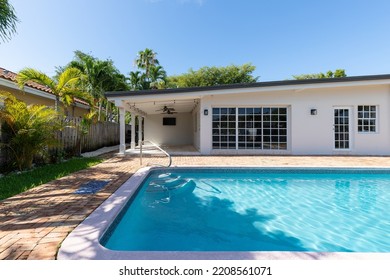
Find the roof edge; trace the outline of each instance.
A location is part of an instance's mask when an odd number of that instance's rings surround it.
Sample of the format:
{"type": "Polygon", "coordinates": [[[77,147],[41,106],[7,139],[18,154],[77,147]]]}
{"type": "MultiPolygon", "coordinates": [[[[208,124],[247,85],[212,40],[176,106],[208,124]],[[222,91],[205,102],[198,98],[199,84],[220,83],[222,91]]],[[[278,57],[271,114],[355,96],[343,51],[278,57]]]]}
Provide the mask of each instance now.
{"type": "Polygon", "coordinates": [[[192,92],[209,91],[231,89],[271,87],[279,86],[302,85],[315,84],[336,83],[345,82],[368,81],[383,80],[390,79],[390,74],[382,74],[378,75],[351,76],[336,78],[313,79],[297,80],[291,80],[269,81],[252,83],[238,84],[230,84],[211,86],[180,88],[158,89],[150,90],[128,91],[117,91],[105,92],[105,97],[139,96],[142,95],[160,94],[173,93],[181,93],[192,92]]]}
{"type": "MultiPolygon", "coordinates": [[[[16,85],[14,89],[18,89],[22,91],[24,91],[17,86],[17,85],[16,78],[18,74],[4,68],[0,67],[0,79],[5,80],[3,81],[8,81],[16,85]]],[[[54,97],[55,99],[55,96],[51,90],[47,87],[34,82],[28,82],[25,86],[25,88],[31,89],[31,90],[40,92],[44,95],[46,94],[54,97]]],[[[77,104],[85,106],[89,106],[88,102],[80,98],[75,97],[77,98],[74,99],[77,104]]],[[[36,94],[32,92],[28,93],[34,94],[36,94]]],[[[41,96],[45,98],[47,97],[43,96],[41,96]]]]}

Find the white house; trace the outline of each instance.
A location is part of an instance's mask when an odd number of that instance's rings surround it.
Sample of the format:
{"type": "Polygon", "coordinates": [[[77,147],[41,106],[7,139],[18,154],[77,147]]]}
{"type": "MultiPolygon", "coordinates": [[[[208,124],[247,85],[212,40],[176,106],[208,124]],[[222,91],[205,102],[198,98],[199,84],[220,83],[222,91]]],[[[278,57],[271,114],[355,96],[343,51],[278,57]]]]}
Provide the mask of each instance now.
{"type": "MultiPolygon", "coordinates": [[[[144,139],[163,145],[193,145],[202,155],[225,154],[270,154],[293,155],[390,155],[390,75],[374,75],[339,78],[304,80],[292,80],[226,85],[207,87],[141,91],[113,92],[106,93],[107,98],[115,103],[120,109],[121,128],[120,135],[120,153],[125,153],[125,142],[124,115],[126,110],[137,116],[140,121],[144,120],[144,139]]],[[[135,147],[133,132],[131,147],[135,147]]],[[[132,119],[134,131],[135,117],[132,119]]]]}

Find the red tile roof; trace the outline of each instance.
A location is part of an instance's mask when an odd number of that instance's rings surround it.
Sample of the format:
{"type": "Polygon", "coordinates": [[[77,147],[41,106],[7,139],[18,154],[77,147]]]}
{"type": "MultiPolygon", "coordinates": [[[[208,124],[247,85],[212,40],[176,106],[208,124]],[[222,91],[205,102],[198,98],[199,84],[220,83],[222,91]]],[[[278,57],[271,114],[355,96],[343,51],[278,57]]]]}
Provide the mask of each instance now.
{"type": "MultiPolygon", "coordinates": [[[[0,68],[0,78],[4,79],[17,83],[16,76],[17,78],[17,73],[10,71],[1,67],[0,68]]],[[[35,82],[28,82],[26,85],[32,88],[51,94],[53,94],[50,88],[47,87],[39,84],[35,82]]],[[[89,106],[89,104],[85,101],[81,99],[77,98],[75,98],[75,101],[78,103],[89,106]]]]}

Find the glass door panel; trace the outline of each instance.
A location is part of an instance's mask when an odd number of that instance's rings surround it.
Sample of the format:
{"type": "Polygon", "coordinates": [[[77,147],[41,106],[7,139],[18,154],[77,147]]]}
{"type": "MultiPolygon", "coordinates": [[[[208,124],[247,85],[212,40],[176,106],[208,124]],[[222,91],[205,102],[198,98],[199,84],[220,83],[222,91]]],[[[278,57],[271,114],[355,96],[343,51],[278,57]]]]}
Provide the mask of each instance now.
{"type": "Polygon", "coordinates": [[[348,108],[335,108],[334,111],[334,148],[338,150],[346,150],[350,149],[350,109],[348,108]]]}

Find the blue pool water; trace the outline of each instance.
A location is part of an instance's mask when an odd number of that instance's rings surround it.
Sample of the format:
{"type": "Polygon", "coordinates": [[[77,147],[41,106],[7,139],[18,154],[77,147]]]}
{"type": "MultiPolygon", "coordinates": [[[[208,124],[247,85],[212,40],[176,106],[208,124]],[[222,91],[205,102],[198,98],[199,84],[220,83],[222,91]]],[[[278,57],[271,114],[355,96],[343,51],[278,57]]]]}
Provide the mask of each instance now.
{"type": "Polygon", "coordinates": [[[137,194],[128,204],[101,240],[105,247],[114,250],[139,251],[301,251],[324,252],[390,252],[390,171],[364,170],[312,170],[266,169],[163,169],[152,171],[143,183],[137,194]]]}

